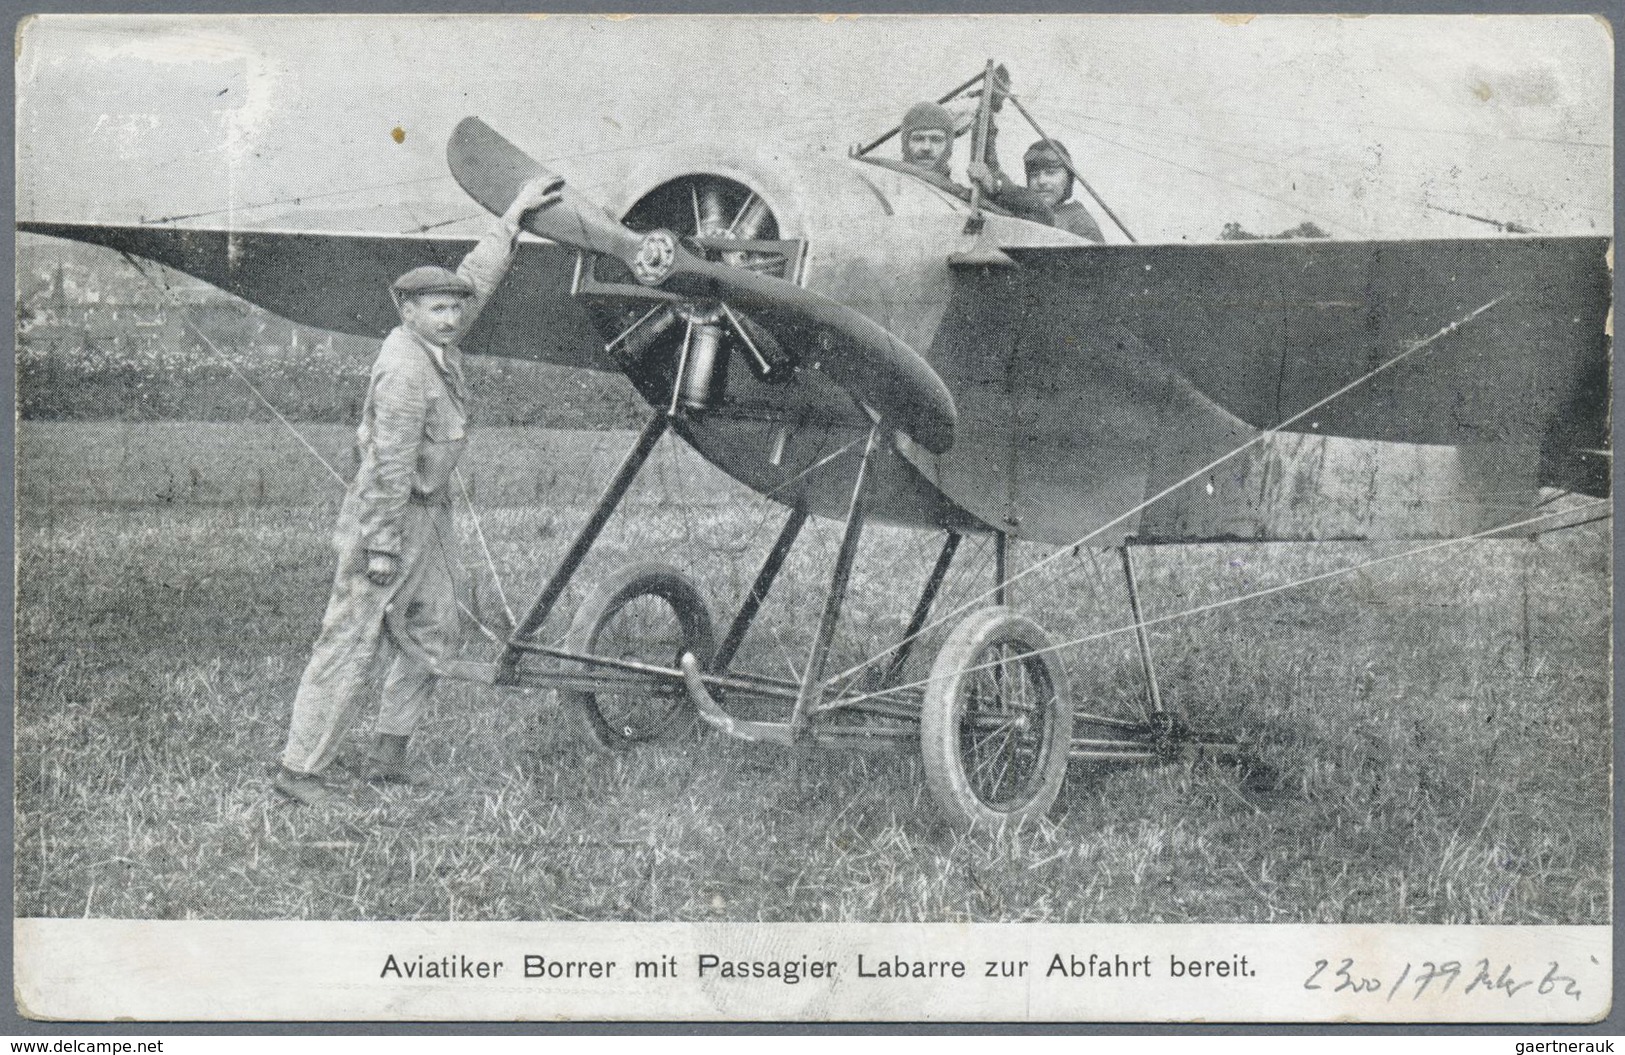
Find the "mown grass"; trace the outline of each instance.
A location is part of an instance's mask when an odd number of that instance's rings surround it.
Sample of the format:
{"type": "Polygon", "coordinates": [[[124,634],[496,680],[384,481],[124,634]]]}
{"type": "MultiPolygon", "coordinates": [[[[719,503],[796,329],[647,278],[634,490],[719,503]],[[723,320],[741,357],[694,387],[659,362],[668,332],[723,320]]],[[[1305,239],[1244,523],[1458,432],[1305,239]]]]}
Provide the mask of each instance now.
{"type": "MultiPolygon", "coordinates": [[[[1044,823],[1001,836],[955,833],[936,823],[915,757],[786,752],[697,733],[613,759],[581,750],[551,695],[444,685],[415,745],[439,780],[436,789],[378,791],[351,781],[352,809],[311,812],[272,795],[268,777],[332,575],[327,540],[340,489],[287,434],[263,425],[24,423],[18,437],[18,512],[16,905],[20,916],[383,919],[952,920],[1592,923],[1608,920],[1610,880],[1609,534],[1602,524],[1538,540],[1476,543],[1154,629],[1163,692],[1199,722],[1243,733],[1277,779],[1256,789],[1226,766],[1177,764],[1106,771],[1073,764],[1062,800],[1044,823]]],[[[628,441],[624,434],[486,430],[478,435],[466,473],[499,574],[515,606],[527,603],[628,441]]],[[[678,446],[659,450],[578,580],[585,585],[628,559],[669,559],[701,580],[725,620],[772,538],[779,514],[678,446]]],[[[1408,544],[1183,547],[1141,552],[1139,570],[1153,617],[1406,548],[1408,544]]],[[[896,636],[936,550],[934,539],[879,527],[868,533],[833,662],[839,670],[896,636]]],[[[803,664],[838,534],[811,525],[746,649],[746,666],[779,674],[803,664]]],[[[1114,557],[1082,554],[1061,559],[1051,589],[1018,585],[1016,602],[1062,639],[1127,624],[1127,605],[1114,557]]],[[[1115,714],[1134,708],[1140,690],[1132,634],[1066,652],[1075,704],[1115,714]]],[[[494,622],[501,604],[464,514],[464,558],[479,610],[494,622]]],[[[986,548],[968,542],[945,608],[992,584],[986,548]]],[[[306,434],[341,469],[348,459],[348,429],[310,426],[306,434]]],[[[575,587],[547,631],[560,636],[582,590],[575,587]]],[[[920,647],[910,673],[922,673],[942,629],[920,647]]]]}

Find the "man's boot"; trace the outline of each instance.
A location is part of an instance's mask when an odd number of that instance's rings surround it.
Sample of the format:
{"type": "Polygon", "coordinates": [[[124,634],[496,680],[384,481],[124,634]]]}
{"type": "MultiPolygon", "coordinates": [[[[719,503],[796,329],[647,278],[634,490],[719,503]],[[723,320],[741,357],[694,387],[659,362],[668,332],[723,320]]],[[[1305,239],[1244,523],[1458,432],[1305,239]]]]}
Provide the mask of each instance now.
{"type": "Polygon", "coordinates": [[[301,804],[316,807],[325,807],[339,804],[344,801],[343,796],[327,787],[318,775],[296,772],[279,763],[273,782],[273,789],[301,804]]]}
{"type": "Polygon", "coordinates": [[[413,786],[427,786],[431,781],[425,772],[407,762],[407,749],[409,737],[404,735],[378,734],[375,745],[371,752],[366,777],[369,782],[398,783],[413,786]]]}

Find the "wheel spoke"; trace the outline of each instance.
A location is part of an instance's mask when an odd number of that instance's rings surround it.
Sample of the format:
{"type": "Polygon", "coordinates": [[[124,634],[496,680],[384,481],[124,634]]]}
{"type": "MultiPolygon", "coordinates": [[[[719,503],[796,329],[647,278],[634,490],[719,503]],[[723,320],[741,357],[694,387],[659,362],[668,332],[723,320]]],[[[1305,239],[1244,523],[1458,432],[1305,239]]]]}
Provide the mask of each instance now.
{"type": "Polygon", "coordinates": [[[998,792],[1003,786],[1005,776],[1008,772],[1013,755],[1008,752],[1000,752],[1004,759],[1004,763],[1001,767],[990,788],[990,792],[996,796],[998,792]]]}
{"type": "Polygon", "coordinates": [[[1001,641],[991,645],[978,659],[976,671],[967,686],[965,710],[960,724],[966,776],[980,799],[994,805],[1030,794],[1030,789],[1041,777],[1044,738],[1048,730],[1047,711],[1055,699],[1040,659],[1022,643],[1001,641]]]}
{"type": "Polygon", "coordinates": [[[922,715],[922,744],[926,753],[926,778],[936,799],[950,818],[961,824],[1004,824],[1037,817],[1050,807],[1061,787],[1072,729],[1060,669],[1045,651],[1049,640],[1029,619],[992,607],[970,617],[953,632],[939,654],[932,673],[958,673],[939,690],[928,690],[922,715]]]}
{"type": "MultiPolygon", "coordinates": [[[[688,645],[687,634],[673,604],[662,596],[650,593],[630,597],[605,613],[585,649],[589,654],[674,668],[688,645]]],[[[586,694],[605,726],[628,744],[657,737],[687,701],[680,691],[660,689],[628,689],[621,691],[598,691],[586,694]]]]}
{"type": "Polygon", "coordinates": [[[986,752],[983,760],[975,765],[972,770],[973,775],[983,771],[1003,754],[1002,746],[1012,739],[1008,731],[1008,727],[1003,727],[992,734],[973,741],[973,750],[976,754],[981,755],[986,752]],[[994,744],[995,737],[1000,737],[1002,742],[998,745],[994,744]]]}

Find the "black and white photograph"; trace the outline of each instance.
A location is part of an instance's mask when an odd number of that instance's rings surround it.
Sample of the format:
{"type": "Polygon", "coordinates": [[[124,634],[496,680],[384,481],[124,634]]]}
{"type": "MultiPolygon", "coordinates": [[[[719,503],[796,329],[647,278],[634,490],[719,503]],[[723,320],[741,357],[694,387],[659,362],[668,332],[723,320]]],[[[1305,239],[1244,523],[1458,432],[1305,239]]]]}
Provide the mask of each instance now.
{"type": "Polygon", "coordinates": [[[1593,16],[263,16],[35,15],[16,30],[15,907],[18,1014],[91,1020],[334,1019],[1584,1021],[1607,1014],[1613,981],[1611,342],[1614,39],[1593,16]]]}

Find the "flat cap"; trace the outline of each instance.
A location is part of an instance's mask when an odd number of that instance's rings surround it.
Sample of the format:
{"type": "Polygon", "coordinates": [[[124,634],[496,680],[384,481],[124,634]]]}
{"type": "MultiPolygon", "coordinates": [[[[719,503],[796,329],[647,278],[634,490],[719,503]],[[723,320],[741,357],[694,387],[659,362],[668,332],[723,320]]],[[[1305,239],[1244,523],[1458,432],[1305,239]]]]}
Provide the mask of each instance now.
{"type": "Polygon", "coordinates": [[[442,293],[470,296],[474,295],[474,288],[470,282],[447,268],[433,265],[426,265],[410,270],[392,282],[391,291],[398,296],[415,296],[423,294],[442,293]]]}

